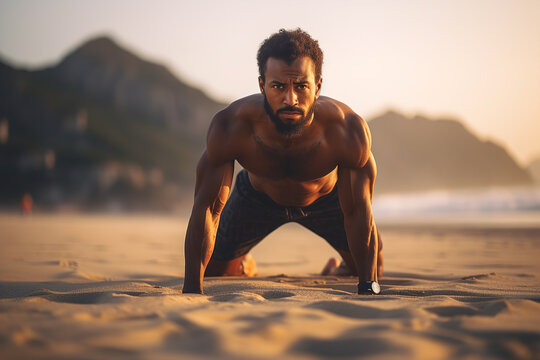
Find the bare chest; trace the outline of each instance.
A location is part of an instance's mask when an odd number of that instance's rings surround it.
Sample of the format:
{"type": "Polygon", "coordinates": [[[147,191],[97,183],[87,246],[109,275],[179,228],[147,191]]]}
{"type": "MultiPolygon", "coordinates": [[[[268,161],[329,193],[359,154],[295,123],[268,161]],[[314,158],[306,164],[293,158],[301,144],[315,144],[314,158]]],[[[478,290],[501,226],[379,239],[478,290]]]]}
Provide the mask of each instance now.
{"type": "Polygon", "coordinates": [[[293,139],[290,144],[281,144],[271,143],[253,133],[251,138],[238,160],[241,165],[250,172],[262,178],[266,178],[270,180],[290,180],[300,182],[315,180],[320,178],[331,172],[337,165],[325,140],[322,136],[296,144],[293,139]]]}

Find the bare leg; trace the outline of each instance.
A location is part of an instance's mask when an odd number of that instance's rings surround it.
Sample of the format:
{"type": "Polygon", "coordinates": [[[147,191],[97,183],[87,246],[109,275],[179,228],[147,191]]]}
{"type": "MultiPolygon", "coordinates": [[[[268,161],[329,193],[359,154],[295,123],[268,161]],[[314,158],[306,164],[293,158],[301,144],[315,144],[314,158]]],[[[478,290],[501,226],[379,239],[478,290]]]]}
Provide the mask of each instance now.
{"type": "Polygon", "coordinates": [[[340,260],[337,258],[330,258],[325,266],[321,272],[322,275],[332,275],[345,276],[350,275],[352,274],[350,270],[347,266],[344,261],[340,260]]]}
{"type": "Polygon", "coordinates": [[[256,264],[251,254],[249,253],[229,261],[221,261],[211,258],[205,272],[205,276],[244,276],[249,277],[257,275],[257,271],[256,264]]]}

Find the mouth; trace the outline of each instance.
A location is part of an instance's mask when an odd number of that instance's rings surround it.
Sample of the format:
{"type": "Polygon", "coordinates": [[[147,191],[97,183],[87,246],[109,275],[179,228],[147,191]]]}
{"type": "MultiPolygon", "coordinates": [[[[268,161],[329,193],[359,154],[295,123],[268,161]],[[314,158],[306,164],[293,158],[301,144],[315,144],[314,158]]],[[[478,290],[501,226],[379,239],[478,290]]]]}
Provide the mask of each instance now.
{"type": "Polygon", "coordinates": [[[298,111],[279,111],[278,114],[279,115],[282,117],[290,119],[298,119],[303,117],[303,113],[298,111]]]}

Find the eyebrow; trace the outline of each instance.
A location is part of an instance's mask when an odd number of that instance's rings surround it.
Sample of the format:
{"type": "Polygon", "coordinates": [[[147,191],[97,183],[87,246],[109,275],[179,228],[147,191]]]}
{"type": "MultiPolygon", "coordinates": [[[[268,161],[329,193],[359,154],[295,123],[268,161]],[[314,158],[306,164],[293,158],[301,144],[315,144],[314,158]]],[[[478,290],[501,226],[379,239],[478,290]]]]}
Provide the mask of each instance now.
{"type": "MultiPolygon", "coordinates": [[[[299,81],[295,81],[292,83],[296,85],[303,84],[307,84],[310,82],[306,80],[300,80],[299,81]]],[[[276,84],[284,84],[284,83],[277,80],[272,80],[271,83],[276,84]]]]}

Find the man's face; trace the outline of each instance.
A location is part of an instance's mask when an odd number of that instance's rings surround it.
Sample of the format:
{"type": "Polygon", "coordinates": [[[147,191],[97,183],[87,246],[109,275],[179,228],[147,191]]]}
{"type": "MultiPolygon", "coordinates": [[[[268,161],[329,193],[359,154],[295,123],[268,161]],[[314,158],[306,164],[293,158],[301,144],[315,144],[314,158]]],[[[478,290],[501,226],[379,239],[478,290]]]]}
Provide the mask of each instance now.
{"type": "Polygon", "coordinates": [[[310,124],[313,118],[314,104],[319,95],[321,87],[321,81],[315,81],[315,66],[312,59],[308,57],[301,57],[288,64],[283,60],[270,57],[266,62],[265,81],[259,78],[259,84],[261,92],[264,96],[265,102],[265,109],[275,126],[277,131],[283,134],[297,134],[310,124]]]}

